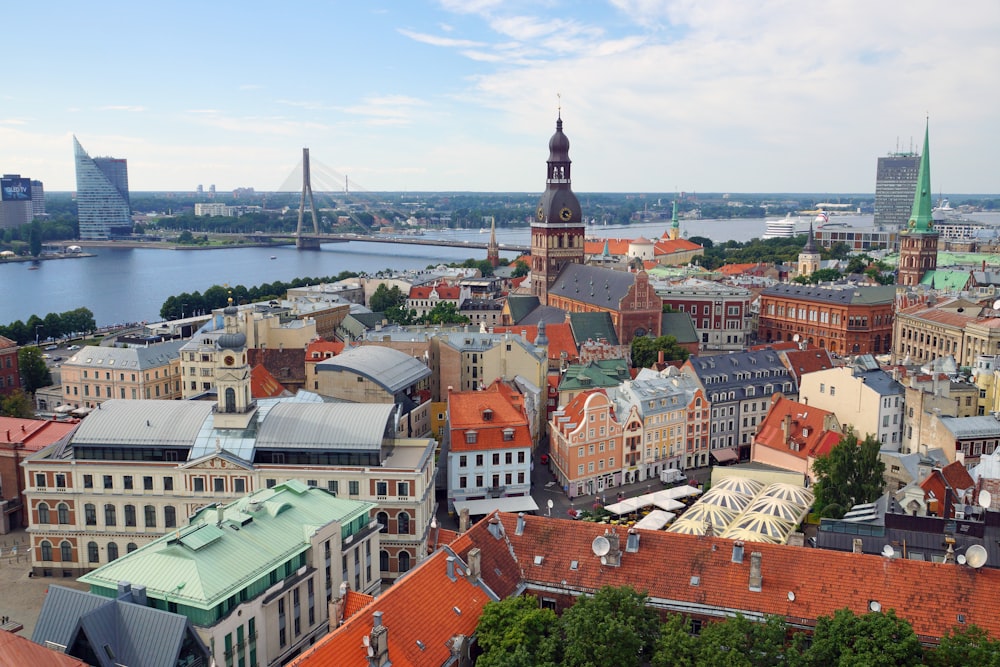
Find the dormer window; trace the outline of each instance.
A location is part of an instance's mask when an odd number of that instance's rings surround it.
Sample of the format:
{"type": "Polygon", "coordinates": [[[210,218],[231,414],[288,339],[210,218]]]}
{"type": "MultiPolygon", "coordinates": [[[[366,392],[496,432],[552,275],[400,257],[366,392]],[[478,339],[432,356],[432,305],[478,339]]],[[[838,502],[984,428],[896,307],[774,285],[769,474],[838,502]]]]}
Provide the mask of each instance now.
{"type": "Polygon", "coordinates": [[[487,408],[482,411],[482,417],[484,422],[488,422],[492,421],[493,417],[493,411],[487,408]]]}
{"type": "Polygon", "coordinates": [[[475,444],[477,441],[477,431],[466,431],[465,436],[467,444],[475,444]]]}
{"type": "Polygon", "coordinates": [[[503,441],[513,441],[514,437],[514,428],[508,428],[503,430],[503,441]]]}

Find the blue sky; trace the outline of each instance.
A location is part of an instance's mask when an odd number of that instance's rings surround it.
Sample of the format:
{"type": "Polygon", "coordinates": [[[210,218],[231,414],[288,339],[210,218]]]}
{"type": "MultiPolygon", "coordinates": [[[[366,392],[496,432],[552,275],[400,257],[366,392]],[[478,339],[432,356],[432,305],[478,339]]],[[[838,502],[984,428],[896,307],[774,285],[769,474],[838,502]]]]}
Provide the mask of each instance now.
{"type": "Polygon", "coordinates": [[[873,192],[877,157],[921,140],[926,115],[930,116],[933,190],[948,193],[1000,193],[995,160],[1000,151],[996,74],[1000,69],[1000,2],[938,2],[637,0],[384,0],[166,2],[38,0],[7,16],[4,43],[8,75],[0,92],[0,171],[41,179],[47,190],[75,190],[71,135],[91,154],[128,158],[131,190],[192,190],[198,184],[271,190],[300,187],[294,176],[304,146],[312,152],[314,190],[333,189],[346,174],[357,187],[369,190],[541,191],[548,143],[560,103],[574,163],[574,189],[581,192],[873,192]]]}

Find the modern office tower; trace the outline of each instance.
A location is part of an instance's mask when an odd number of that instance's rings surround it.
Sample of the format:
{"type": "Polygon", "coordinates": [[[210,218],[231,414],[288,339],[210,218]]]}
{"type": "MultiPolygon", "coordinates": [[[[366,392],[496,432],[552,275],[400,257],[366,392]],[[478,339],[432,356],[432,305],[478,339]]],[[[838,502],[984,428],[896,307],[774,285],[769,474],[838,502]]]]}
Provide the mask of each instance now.
{"type": "Polygon", "coordinates": [[[18,174],[4,174],[0,180],[0,229],[18,227],[32,222],[33,217],[32,202],[32,188],[30,179],[22,177],[18,174]]]}
{"type": "Polygon", "coordinates": [[[31,197],[33,214],[33,218],[46,217],[44,187],[42,182],[38,180],[31,180],[31,197]]]}
{"type": "Polygon", "coordinates": [[[128,184],[127,160],[105,157],[90,158],[74,135],[74,145],[76,166],[78,215],[81,239],[97,240],[130,234],[132,228],[128,184]]]}
{"type": "Polygon", "coordinates": [[[874,224],[877,228],[884,225],[891,225],[903,228],[908,222],[914,197],[920,163],[920,156],[912,152],[906,153],[892,153],[887,156],[878,158],[874,210],[874,224]]]}

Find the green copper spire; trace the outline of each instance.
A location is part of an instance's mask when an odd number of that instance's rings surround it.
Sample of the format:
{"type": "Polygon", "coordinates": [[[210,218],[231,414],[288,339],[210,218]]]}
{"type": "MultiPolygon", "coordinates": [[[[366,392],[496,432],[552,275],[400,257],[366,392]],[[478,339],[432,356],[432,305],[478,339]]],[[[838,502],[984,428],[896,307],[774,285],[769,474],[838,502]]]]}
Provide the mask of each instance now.
{"type": "Polygon", "coordinates": [[[909,221],[909,228],[911,232],[920,233],[928,233],[932,231],[932,207],[929,156],[929,120],[925,128],[925,135],[918,175],[917,184],[911,215],[909,221]]]}
{"type": "Polygon", "coordinates": [[[676,198],[673,202],[673,208],[671,222],[671,227],[675,229],[679,228],[678,210],[676,198]]]}

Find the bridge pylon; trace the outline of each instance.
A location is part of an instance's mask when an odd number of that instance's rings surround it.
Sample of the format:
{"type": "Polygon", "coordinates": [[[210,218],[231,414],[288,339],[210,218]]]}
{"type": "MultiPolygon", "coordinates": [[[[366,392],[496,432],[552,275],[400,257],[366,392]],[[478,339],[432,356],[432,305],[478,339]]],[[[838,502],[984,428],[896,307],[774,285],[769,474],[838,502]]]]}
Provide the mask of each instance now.
{"type": "Polygon", "coordinates": [[[308,193],[309,207],[313,224],[313,233],[318,236],[320,232],[311,183],[309,148],[303,148],[302,166],[303,170],[303,180],[297,224],[296,237],[296,248],[301,249],[320,249],[320,244],[318,239],[303,236],[303,224],[306,199],[308,193]]]}

